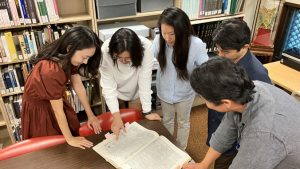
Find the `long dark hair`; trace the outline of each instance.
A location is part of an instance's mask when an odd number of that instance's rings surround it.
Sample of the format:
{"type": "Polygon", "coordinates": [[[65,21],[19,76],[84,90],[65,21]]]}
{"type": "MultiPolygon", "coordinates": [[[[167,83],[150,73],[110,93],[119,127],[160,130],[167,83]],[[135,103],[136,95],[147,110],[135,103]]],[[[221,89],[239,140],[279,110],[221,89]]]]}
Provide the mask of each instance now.
{"type": "Polygon", "coordinates": [[[144,51],[145,49],[143,47],[140,39],[136,33],[130,29],[126,28],[121,28],[115,32],[112,37],[109,44],[109,52],[114,62],[114,65],[117,64],[117,60],[112,57],[114,57],[114,53],[119,54],[127,50],[130,54],[130,56],[132,64],[131,66],[137,68],[141,66],[144,55],[144,51]]]}
{"type": "Polygon", "coordinates": [[[49,60],[53,61],[62,65],[62,67],[66,74],[69,74],[70,67],[71,63],[71,59],[74,54],[77,50],[82,50],[87,48],[96,47],[96,50],[93,56],[88,60],[87,64],[80,65],[78,74],[79,73],[81,76],[95,78],[99,73],[99,67],[101,59],[101,47],[100,40],[94,32],[88,28],[83,26],[77,26],[67,30],[59,39],[51,43],[45,45],[38,49],[38,54],[33,55],[30,59],[30,64],[36,64],[40,61],[45,60],[49,60]],[[69,52],[66,50],[70,46],[69,52]]]}
{"type": "Polygon", "coordinates": [[[179,79],[184,80],[189,80],[189,74],[187,69],[187,65],[189,52],[190,40],[190,36],[192,35],[196,36],[194,30],[186,13],[180,9],[175,7],[171,7],[166,9],[165,9],[161,15],[158,21],[158,25],[160,32],[160,42],[159,40],[160,46],[158,55],[158,59],[162,73],[164,73],[164,72],[167,62],[165,51],[166,43],[162,35],[161,24],[165,24],[174,28],[175,34],[175,43],[173,48],[173,52],[172,61],[176,69],[178,76],[179,79]]]}

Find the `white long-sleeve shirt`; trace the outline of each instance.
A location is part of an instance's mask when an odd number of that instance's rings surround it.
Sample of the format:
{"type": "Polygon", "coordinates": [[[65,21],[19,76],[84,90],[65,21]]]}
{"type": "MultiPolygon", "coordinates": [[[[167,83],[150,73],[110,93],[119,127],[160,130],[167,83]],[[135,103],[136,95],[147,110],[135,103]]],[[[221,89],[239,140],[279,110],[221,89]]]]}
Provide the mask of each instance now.
{"type": "Polygon", "coordinates": [[[104,95],[107,104],[112,114],[119,111],[119,106],[118,99],[126,101],[131,101],[136,99],[140,97],[142,108],[144,113],[151,111],[151,96],[152,92],[151,87],[152,73],[152,69],[154,56],[153,52],[152,43],[147,39],[145,37],[139,36],[144,49],[144,55],[141,67],[137,68],[131,67],[131,62],[128,64],[124,64],[118,60],[118,66],[113,64],[113,60],[109,52],[109,45],[110,39],[104,42],[101,48],[103,58],[102,62],[100,66],[100,74],[101,72],[100,84],[103,89],[102,92],[104,95]]]}

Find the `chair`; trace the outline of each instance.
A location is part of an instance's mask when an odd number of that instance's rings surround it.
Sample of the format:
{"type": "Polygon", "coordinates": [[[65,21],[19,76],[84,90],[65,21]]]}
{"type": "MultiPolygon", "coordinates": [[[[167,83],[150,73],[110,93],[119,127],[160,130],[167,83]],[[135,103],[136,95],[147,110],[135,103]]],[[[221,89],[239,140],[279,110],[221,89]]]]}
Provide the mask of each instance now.
{"type": "Polygon", "coordinates": [[[1,150],[0,151],[0,161],[14,157],[22,155],[28,153],[38,150],[42,149],[56,145],[61,144],[66,142],[66,141],[63,135],[57,135],[53,136],[49,136],[32,138],[21,141],[11,145],[1,150]]]}
{"type": "MultiPolygon", "coordinates": [[[[120,109],[121,118],[122,118],[124,124],[128,122],[130,123],[136,121],[142,120],[142,114],[140,110],[136,109],[120,109]]],[[[97,117],[100,122],[100,124],[103,132],[104,131],[111,129],[111,126],[113,121],[113,117],[110,111],[105,113],[98,116],[97,117]]],[[[92,129],[88,128],[87,123],[86,123],[82,125],[79,130],[79,134],[81,137],[85,137],[90,135],[95,134],[94,130],[90,130],[92,129]]]]}

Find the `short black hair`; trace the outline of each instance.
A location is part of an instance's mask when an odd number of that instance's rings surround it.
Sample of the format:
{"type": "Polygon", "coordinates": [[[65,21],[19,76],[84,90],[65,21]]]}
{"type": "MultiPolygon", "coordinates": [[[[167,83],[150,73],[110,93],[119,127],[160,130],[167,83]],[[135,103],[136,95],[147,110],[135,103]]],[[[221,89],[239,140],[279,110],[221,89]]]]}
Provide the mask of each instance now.
{"type": "Polygon", "coordinates": [[[121,28],[118,30],[113,34],[109,43],[109,52],[114,62],[114,65],[117,64],[117,60],[113,59],[114,55],[114,53],[119,54],[125,52],[123,51],[128,51],[130,54],[130,56],[132,64],[131,66],[135,68],[139,68],[142,64],[142,61],[144,56],[144,52],[145,50],[140,39],[136,33],[132,30],[127,28],[121,28]]]}
{"type": "Polygon", "coordinates": [[[222,49],[227,50],[232,50],[230,49],[236,50],[239,52],[241,48],[243,48],[246,44],[250,44],[250,37],[251,39],[250,31],[249,27],[248,27],[246,22],[238,18],[230,18],[232,19],[225,20],[219,25],[217,29],[215,29],[212,35],[214,43],[219,45],[222,49]]]}
{"type": "Polygon", "coordinates": [[[255,86],[252,80],[248,76],[246,72],[243,67],[237,65],[229,59],[225,57],[213,57],[206,62],[194,69],[191,75],[190,80],[191,85],[194,91],[198,94],[202,96],[206,100],[218,106],[222,103],[221,100],[225,99],[229,99],[239,103],[244,104],[249,102],[253,100],[253,95],[255,92],[254,88],[255,86]]]}

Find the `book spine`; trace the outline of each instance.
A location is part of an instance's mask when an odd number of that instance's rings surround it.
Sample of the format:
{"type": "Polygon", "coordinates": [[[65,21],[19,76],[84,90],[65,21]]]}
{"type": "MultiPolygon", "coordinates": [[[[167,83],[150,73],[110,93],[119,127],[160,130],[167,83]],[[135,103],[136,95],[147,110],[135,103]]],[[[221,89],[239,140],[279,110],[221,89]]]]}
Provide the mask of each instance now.
{"type": "MultiPolygon", "coordinates": [[[[18,5],[19,7],[18,6],[17,9],[20,8],[19,9],[21,13],[21,15],[20,20],[22,17],[23,25],[26,25],[26,22],[23,10],[21,3],[21,0],[15,0],[18,1],[18,5]]],[[[17,2],[16,3],[17,5],[17,2]]]]}
{"type": "Polygon", "coordinates": [[[38,52],[37,44],[35,38],[34,33],[35,32],[31,31],[30,35],[33,42],[33,45],[35,53],[37,54],[38,52]]]}
{"type": "Polygon", "coordinates": [[[13,86],[11,81],[10,76],[8,72],[4,72],[4,74],[7,86],[8,86],[9,92],[13,92],[14,91],[13,86]]]}
{"type": "Polygon", "coordinates": [[[24,25],[24,20],[22,16],[21,7],[20,9],[19,1],[18,0],[14,0],[13,2],[15,6],[14,7],[17,12],[18,15],[17,15],[19,19],[19,23],[20,25],[24,25]]]}
{"type": "Polygon", "coordinates": [[[18,88],[17,84],[13,75],[12,70],[8,70],[8,71],[12,85],[12,86],[14,90],[14,92],[18,92],[19,91],[18,88]]]}
{"type": "MultiPolygon", "coordinates": [[[[0,86],[1,94],[5,94],[6,92],[6,88],[5,83],[3,78],[0,78],[0,86]]],[[[2,75],[1,68],[0,70],[0,75],[2,75]]]]}
{"type": "Polygon", "coordinates": [[[32,54],[31,53],[31,52],[28,39],[27,40],[27,36],[24,32],[23,35],[23,36],[26,47],[27,53],[27,57],[30,58],[32,54]]]}
{"type": "Polygon", "coordinates": [[[33,4],[32,0],[25,0],[28,7],[31,19],[33,24],[38,23],[38,19],[36,15],[36,11],[34,3],[33,4]]]}
{"type": "Polygon", "coordinates": [[[25,58],[23,59],[28,59],[26,46],[24,40],[23,35],[18,35],[19,40],[22,53],[23,57],[25,58]]]}
{"type": "Polygon", "coordinates": [[[8,103],[5,103],[5,106],[7,114],[9,118],[11,124],[14,124],[15,122],[13,117],[11,113],[9,108],[8,103]]]}
{"type": "Polygon", "coordinates": [[[27,22],[28,24],[32,24],[32,21],[29,8],[27,2],[27,0],[23,0],[25,9],[26,9],[28,19],[27,22]]]}
{"type": "Polygon", "coordinates": [[[24,59],[22,53],[22,51],[18,37],[19,36],[13,36],[13,41],[16,49],[17,55],[19,60],[23,60],[24,59]]]}
{"type": "MultiPolygon", "coordinates": [[[[24,92],[24,87],[25,83],[23,77],[22,72],[20,67],[19,67],[15,68],[15,69],[20,86],[22,92],[23,90],[24,92]]],[[[1,79],[0,81],[1,83],[1,79]]]]}
{"type": "Polygon", "coordinates": [[[29,20],[25,6],[24,1],[25,0],[19,0],[19,4],[21,9],[22,9],[22,13],[24,17],[24,23],[25,25],[30,24],[29,21],[29,20]]]}
{"type": "Polygon", "coordinates": [[[2,43],[5,51],[6,55],[7,62],[12,62],[11,54],[10,53],[6,39],[6,37],[5,37],[3,33],[3,35],[1,34],[2,43]]]}
{"type": "Polygon", "coordinates": [[[45,17],[47,20],[47,22],[50,22],[49,16],[51,16],[49,12],[49,6],[47,10],[47,8],[45,0],[43,0],[42,4],[43,4],[42,8],[43,8],[45,16],[47,17],[45,17]]]}
{"type": "Polygon", "coordinates": [[[10,7],[10,11],[11,9],[12,16],[14,23],[15,26],[20,25],[18,16],[15,4],[14,5],[14,0],[8,0],[10,7]]]}
{"type": "Polygon", "coordinates": [[[34,35],[35,39],[37,48],[38,49],[41,47],[40,44],[38,36],[38,32],[36,31],[35,30],[34,35]]]}
{"type": "Polygon", "coordinates": [[[8,0],[4,0],[6,1],[6,5],[8,14],[10,21],[10,25],[13,26],[14,25],[14,21],[13,20],[11,11],[10,6],[8,0]]]}
{"type": "Polygon", "coordinates": [[[18,59],[16,49],[13,41],[11,32],[5,32],[5,34],[4,32],[5,36],[8,46],[9,50],[11,55],[12,61],[18,61],[18,59]]]}
{"type": "Polygon", "coordinates": [[[56,20],[59,20],[59,15],[57,5],[56,0],[53,0],[54,7],[56,16],[56,20]]]}

